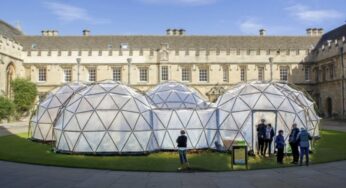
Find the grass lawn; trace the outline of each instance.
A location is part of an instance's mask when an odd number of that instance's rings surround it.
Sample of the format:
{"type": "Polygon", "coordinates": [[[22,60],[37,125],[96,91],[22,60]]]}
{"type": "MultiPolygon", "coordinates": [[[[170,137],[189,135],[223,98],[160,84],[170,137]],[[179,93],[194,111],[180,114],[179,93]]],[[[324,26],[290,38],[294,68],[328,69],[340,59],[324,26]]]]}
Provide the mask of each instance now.
{"type": "MultiPolygon", "coordinates": [[[[71,167],[104,169],[134,171],[175,171],[179,165],[178,156],[176,152],[162,152],[154,153],[144,156],[90,156],[80,155],[58,154],[51,151],[52,146],[46,144],[36,143],[26,139],[28,134],[15,135],[0,137],[0,160],[4,160],[27,163],[71,167]]],[[[320,163],[341,160],[346,160],[346,133],[333,131],[321,131],[321,140],[317,141],[314,153],[311,158],[313,163],[320,163]]],[[[221,153],[209,151],[202,151],[199,153],[187,154],[192,168],[198,171],[231,171],[230,154],[226,153],[221,153]]],[[[277,165],[275,161],[275,157],[266,158],[260,157],[249,157],[249,169],[259,169],[293,166],[287,163],[292,159],[289,157],[285,157],[285,165],[277,165]]],[[[245,169],[242,166],[234,166],[238,170],[245,169]]]]}

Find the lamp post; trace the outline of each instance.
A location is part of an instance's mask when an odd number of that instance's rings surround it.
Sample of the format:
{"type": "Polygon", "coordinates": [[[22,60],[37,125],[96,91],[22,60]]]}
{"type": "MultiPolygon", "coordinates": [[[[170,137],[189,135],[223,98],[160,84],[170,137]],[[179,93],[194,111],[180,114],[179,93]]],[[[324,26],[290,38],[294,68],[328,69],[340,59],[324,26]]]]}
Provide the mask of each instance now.
{"type": "Polygon", "coordinates": [[[130,75],[131,73],[131,66],[132,58],[127,58],[128,68],[128,85],[132,84],[131,83],[130,75]]]}
{"type": "Polygon", "coordinates": [[[77,64],[77,83],[81,82],[80,81],[80,69],[79,71],[80,67],[81,58],[76,58],[77,64]]]}
{"type": "Polygon", "coordinates": [[[272,81],[273,77],[273,72],[272,68],[273,64],[273,57],[269,57],[270,69],[270,83],[272,81]]]}

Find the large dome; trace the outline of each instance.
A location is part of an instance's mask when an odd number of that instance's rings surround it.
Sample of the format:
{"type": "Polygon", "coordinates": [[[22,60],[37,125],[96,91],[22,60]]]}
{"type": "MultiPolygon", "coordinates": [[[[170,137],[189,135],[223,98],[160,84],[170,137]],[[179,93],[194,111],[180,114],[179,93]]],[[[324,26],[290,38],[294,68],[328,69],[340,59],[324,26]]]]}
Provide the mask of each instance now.
{"type": "Polygon", "coordinates": [[[217,104],[219,111],[219,119],[220,138],[219,142],[224,144],[226,148],[232,144],[226,144],[227,143],[232,143],[236,141],[245,141],[250,148],[256,150],[255,146],[256,144],[256,131],[255,127],[259,123],[261,119],[265,119],[267,123],[271,123],[276,132],[279,130],[283,130],[286,141],[290,132],[292,124],[295,123],[301,128],[305,128],[314,136],[318,136],[319,132],[318,128],[319,118],[314,110],[313,105],[314,103],[305,97],[304,93],[295,89],[284,83],[268,82],[270,83],[255,81],[237,85],[229,90],[217,100],[217,104]]]}
{"type": "Polygon", "coordinates": [[[171,81],[160,84],[152,89],[147,94],[151,100],[150,99],[151,104],[152,104],[159,108],[172,109],[184,109],[197,108],[201,109],[206,108],[210,105],[206,100],[204,100],[198,92],[192,89],[181,83],[171,81]]]}
{"type": "Polygon", "coordinates": [[[54,139],[52,135],[53,130],[53,125],[59,111],[59,110],[68,99],[77,91],[85,87],[85,84],[74,83],[70,83],[72,84],[67,84],[61,87],[59,87],[50,92],[46,98],[41,102],[37,105],[37,110],[34,116],[32,117],[30,126],[31,138],[36,140],[45,141],[53,141],[54,139]]]}
{"type": "Polygon", "coordinates": [[[54,130],[57,139],[56,146],[57,150],[63,152],[98,153],[111,153],[144,152],[153,150],[152,146],[155,145],[155,140],[152,134],[151,121],[151,108],[145,96],[124,85],[113,82],[106,82],[95,84],[88,87],[75,94],[61,112],[59,116],[54,130]]]}

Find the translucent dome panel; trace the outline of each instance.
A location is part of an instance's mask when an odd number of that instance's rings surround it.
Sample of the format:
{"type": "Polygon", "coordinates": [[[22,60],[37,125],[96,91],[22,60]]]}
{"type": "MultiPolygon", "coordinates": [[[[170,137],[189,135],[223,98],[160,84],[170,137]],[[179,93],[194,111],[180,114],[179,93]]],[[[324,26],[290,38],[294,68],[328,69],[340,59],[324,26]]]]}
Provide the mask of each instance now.
{"type": "Polygon", "coordinates": [[[167,82],[157,86],[148,92],[147,94],[150,99],[151,104],[152,104],[159,108],[170,109],[187,109],[192,108],[190,109],[199,108],[207,108],[210,104],[200,96],[198,92],[180,83],[176,82],[167,82]]]}
{"type": "Polygon", "coordinates": [[[32,139],[44,141],[53,141],[54,139],[52,132],[53,132],[53,124],[55,120],[60,109],[71,96],[77,91],[85,87],[85,84],[71,83],[55,89],[51,92],[48,95],[43,101],[38,104],[36,114],[32,117],[30,126],[31,134],[32,139]]]}
{"type": "Polygon", "coordinates": [[[55,133],[57,137],[56,148],[58,151],[65,152],[88,153],[140,153],[150,151],[157,149],[157,145],[152,130],[151,115],[151,108],[145,97],[126,86],[116,83],[101,83],[90,86],[74,95],[62,111],[55,127],[55,133]]]}

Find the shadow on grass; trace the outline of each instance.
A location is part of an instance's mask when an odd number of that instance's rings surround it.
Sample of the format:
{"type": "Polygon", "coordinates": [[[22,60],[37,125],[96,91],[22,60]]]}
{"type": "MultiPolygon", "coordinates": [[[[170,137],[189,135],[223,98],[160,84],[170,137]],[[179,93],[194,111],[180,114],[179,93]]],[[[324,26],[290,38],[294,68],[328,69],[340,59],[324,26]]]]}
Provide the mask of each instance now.
{"type": "MultiPolygon", "coordinates": [[[[174,152],[158,152],[143,156],[99,156],[81,155],[59,154],[52,151],[52,145],[33,142],[27,139],[27,134],[23,134],[13,135],[0,137],[0,160],[46,165],[79,168],[84,168],[103,169],[125,171],[141,171],[164,172],[176,172],[179,165],[178,153],[174,152]]],[[[322,139],[316,142],[316,149],[311,158],[313,163],[319,163],[346,159],[346,133],[333,131],[321,131],[322,139]]],[[[190,172],[219,171],[231,171],[231,155],[228,153],[222,153],[210,151],[203,151],[196,153],[187,153],[191,167],[190,172]]],[[[284,167],[294,166],[289,164],[291,157],[285,157],[285,165],[277,165],[275,156],[269,157],[257,157],[249,157],[249,170],[284,167]]],[[[245,170],[245,166],[234,166],[234,170],[245,170]]]]}

